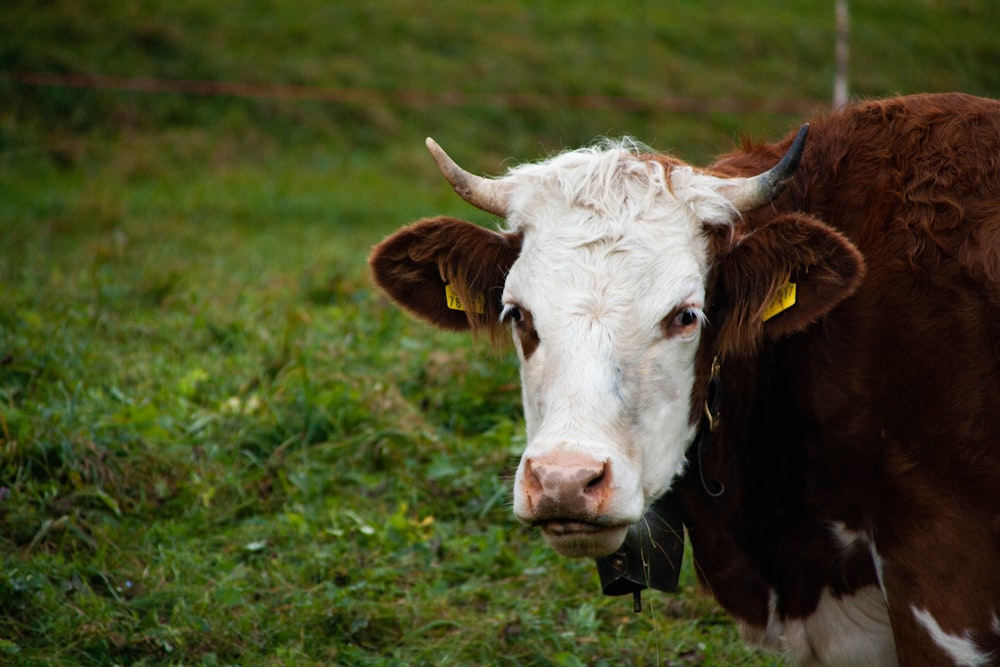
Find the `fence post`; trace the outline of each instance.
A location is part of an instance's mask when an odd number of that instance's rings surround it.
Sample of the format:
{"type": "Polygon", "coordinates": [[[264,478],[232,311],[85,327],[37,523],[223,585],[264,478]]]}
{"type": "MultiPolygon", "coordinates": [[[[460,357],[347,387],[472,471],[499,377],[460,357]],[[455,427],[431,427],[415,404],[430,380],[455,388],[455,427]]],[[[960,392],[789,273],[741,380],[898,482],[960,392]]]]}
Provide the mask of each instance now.
{"type": "Polygon", "coordinates": [[[846,105],[848,101],[848,75],[849,33],[848,4],[847,0],[836,0],[835,5],[836,26],[835,71],[832,106],[836,110],[846,105]]]}

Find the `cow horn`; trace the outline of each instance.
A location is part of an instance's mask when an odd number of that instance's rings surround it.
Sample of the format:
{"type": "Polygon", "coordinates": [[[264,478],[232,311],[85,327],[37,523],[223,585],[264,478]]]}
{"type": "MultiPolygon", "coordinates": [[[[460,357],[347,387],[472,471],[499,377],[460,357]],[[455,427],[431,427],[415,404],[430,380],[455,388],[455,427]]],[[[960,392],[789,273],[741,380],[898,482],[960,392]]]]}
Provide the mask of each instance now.
{"type": "Polygon", "coordinates": [[[781,193],[787,181],[795,172],[799,164],[810,125],[806,123],[801,127],[787,152],[776,165],[769,170],[756,176],[743,179],[741,183],[734,187],[729,197],[731,204],[741,213],[750,211],[769,203],[781,193]]]}
{"type": "Polygon", "coordinates": [[[482,210],[500,217],[507,217],[508,209],[509,192],[500,182],[469,173],[456,164],[433,139],[428,137],[426,141],[427,147],[443,175],[462,199],[474,206],[482,210]]]}

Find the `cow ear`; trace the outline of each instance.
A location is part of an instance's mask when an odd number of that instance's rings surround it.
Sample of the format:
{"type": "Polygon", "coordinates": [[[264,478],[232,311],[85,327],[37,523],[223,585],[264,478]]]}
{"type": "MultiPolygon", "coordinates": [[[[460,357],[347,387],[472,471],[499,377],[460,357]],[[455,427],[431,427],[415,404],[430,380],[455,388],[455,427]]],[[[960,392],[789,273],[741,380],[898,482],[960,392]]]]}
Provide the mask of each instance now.
{"type": "Polygon", "coordinates": [[[736,235],[735,240],[722,255],[718,263],[717,302],[724,314],[719,339],[720,353],[751,354],[763,339],[774,339],[800,331],[821,318],[858,288],[864,276],[864,260],[858,249],[840,233],[815,218],[802,214],[787,214],[775,218],[736,235]]]}
{"type": "Polygon", "coordinates": [[[456,331],[486,329],[494,338],[500,333],[498,324],[502,293],[507,273],[520,252],[520,236],[493,232],[463,221],[445,216],[421,221],[400,229],[375,247],[368,260],[375,283],[398,304],[413,315],[443,329],[456,331]]]}

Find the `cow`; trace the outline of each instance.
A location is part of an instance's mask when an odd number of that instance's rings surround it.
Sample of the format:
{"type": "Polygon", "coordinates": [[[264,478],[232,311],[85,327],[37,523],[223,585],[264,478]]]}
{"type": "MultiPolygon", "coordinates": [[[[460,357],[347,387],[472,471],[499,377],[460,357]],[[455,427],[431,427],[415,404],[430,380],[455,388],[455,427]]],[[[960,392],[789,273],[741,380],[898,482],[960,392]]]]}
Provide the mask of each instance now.
{"type": "Polygon", "coordinates": [[[527,443],[513,481],[513,512],[518,520],[537,527],[554,550],[571,557],[603,557],[615,551],[651,505],[667,493],[677,501],[701,583],[737,621],[745,639],[784,653],[799,665],[1000,665],[1000,188],[1000,102],[952,92],[867,101],[817,116],[777,143],[750,143],[700,169],[627,140],[609,141],[516,167],[493,179],[462,170],[432,139],[427,146],[447,180],[465,201],[506,221],[497,232],[446,216],[425,219],[397,231],[374,248],[369,262],[376,284],[406,311],[440,328],[483,332],[497,341],[510,334],[519,359],[527,443]]]}

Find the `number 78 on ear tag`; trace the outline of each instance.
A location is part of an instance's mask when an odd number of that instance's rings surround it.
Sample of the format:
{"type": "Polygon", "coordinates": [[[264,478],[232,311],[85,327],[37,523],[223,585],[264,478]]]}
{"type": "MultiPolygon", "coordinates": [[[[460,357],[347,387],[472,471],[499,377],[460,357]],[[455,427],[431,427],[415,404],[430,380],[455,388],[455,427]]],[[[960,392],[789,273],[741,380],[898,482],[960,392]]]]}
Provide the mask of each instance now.
{"type": "MultiPolygon", "coordinates": [[[[447,307],[450,309],[460,311],[466,311],[466,307],[452,288],[450,284],[445,284],[445,291],[447,307]]],[[[473,313],[481,314],[484,312],[482,298],[472,303],[470,307],[473,313]]]]}

